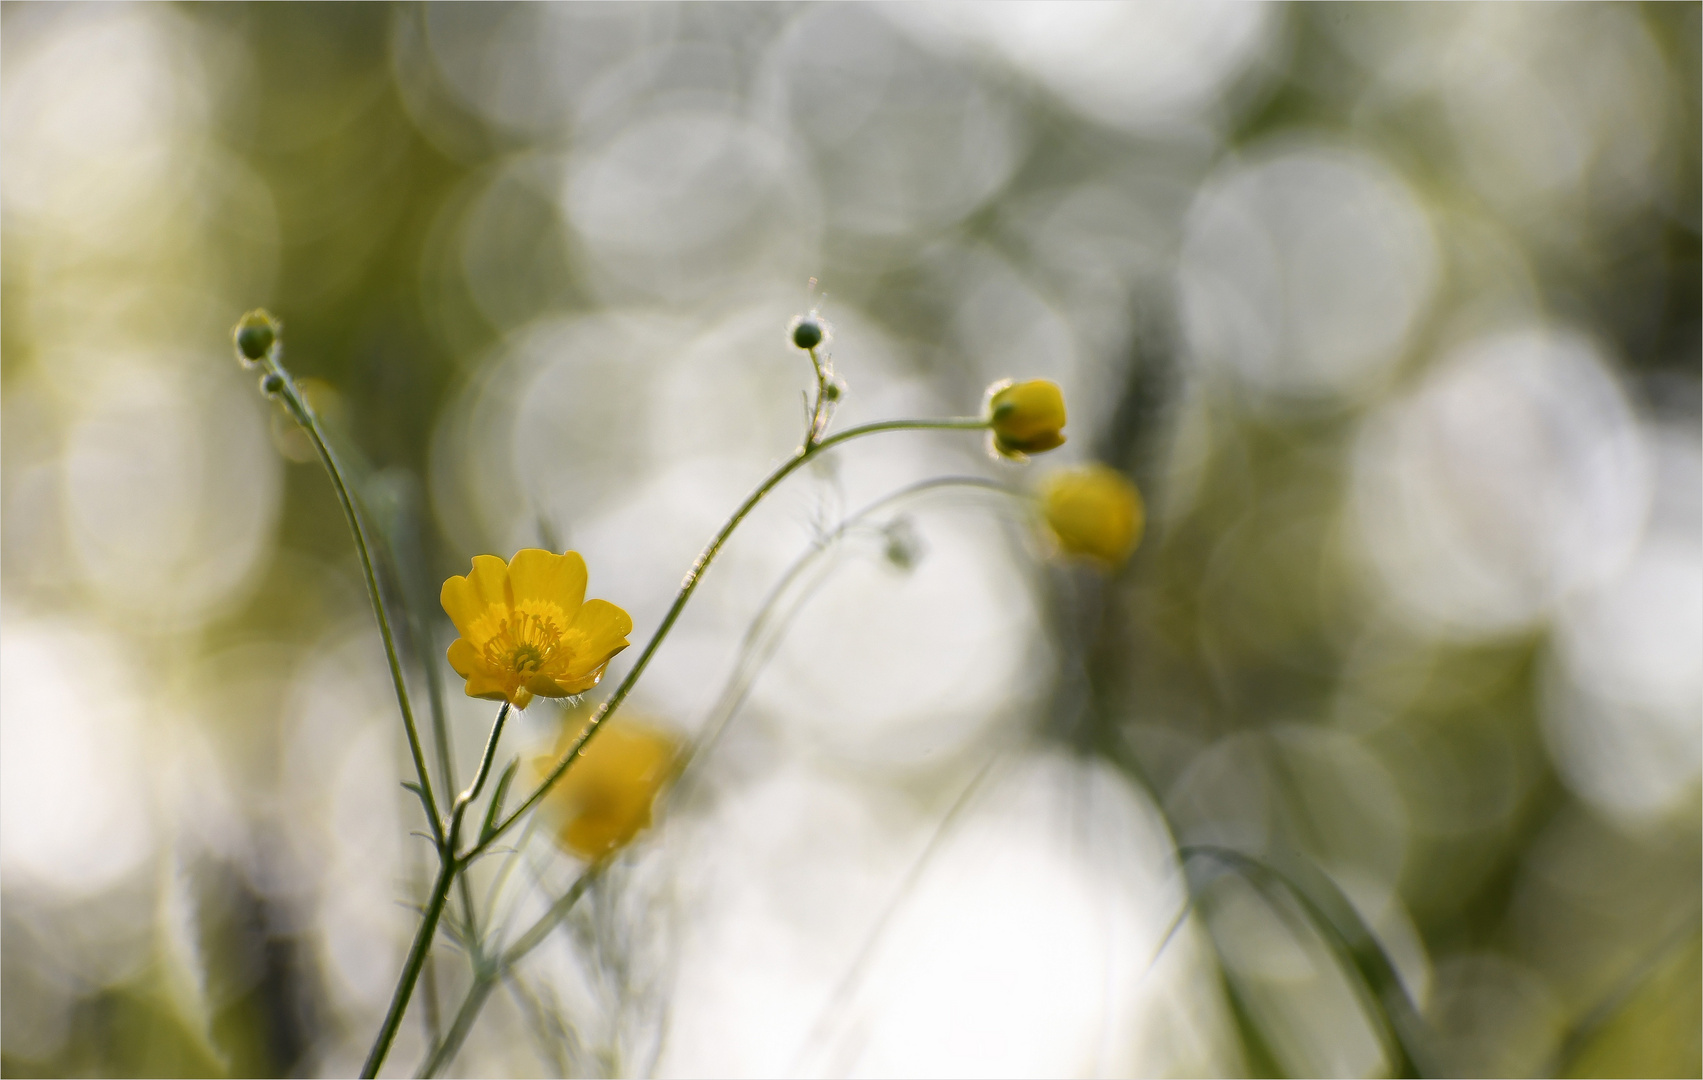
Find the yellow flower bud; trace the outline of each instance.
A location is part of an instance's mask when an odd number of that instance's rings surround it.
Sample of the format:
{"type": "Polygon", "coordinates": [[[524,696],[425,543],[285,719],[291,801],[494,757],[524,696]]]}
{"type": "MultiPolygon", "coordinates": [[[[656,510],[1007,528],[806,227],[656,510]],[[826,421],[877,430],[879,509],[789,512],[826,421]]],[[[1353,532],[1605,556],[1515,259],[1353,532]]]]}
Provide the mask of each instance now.
{"type": "MultiPolygon", "coordinates": [[[[559,846],[590,863],[605,859],[628,844],[651,823],[654,800],[672,777],[680,758],[680,744],[675,737],[637,721],[619,719],[608,721],[544,799],[543,811],[559,846]]],[[[554,756],[536,759],[534,769],[544,774],[555,764],[554,756]]]]}
{"type": "Polygon", "coordinates": [[[1061,430],[1066,422],[1065,406],[1060,388],[1049,380],[1031,380],[1020,382],[1006,380],[989,387],[987,413],[995,448],[1001,455],[1021,460],[1027,455],[1054,449],[1066,441],[1061,430]]]}
{"type": "Polygon", "coordinates": [[[1103,465],[1095,464],[1058,472],[1047,480],[1041,497],[1045,520],[1064,552],[1090,558],[1110,570],[1120,566],[1137,548],[1144,530],[1145,518],[1143,502],[1138,489],[1118,471],[1103,465]]]}

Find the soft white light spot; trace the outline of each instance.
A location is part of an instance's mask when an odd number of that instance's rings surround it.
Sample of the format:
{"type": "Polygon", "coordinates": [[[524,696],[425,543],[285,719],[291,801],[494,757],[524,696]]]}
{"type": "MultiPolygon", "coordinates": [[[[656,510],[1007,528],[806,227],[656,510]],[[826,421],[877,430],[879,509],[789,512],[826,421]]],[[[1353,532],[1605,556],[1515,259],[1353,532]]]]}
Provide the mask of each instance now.
{"type": "Polygon", "coordinates": [[[1583,338],[1539,327],[1472,340],[1445,357],[1411,394],[1367,418],[1356,453],[1353,507],[1360,543],[1379,581],[1405,617],[1442,634],[1471,637],[1516,632],[1547,616],[1556,602],[1580,588],[1604,581],[1622,567],[1639,537],[1649,500],[1649,480],[1643,443],[1629,407],[1591,344],[1583,338]]]}
{"type": "Polygon", "coordinates": [[[78,895],[100,892],[139,868],[152,855],[155,839],[141,736],[140,689],[113,639],[88,628],[10,620],[0,641],[0,864],[8,875],[78,895]]]}
{"type": "Polygon", "coordinates": [[[1067,4],[1037,2],[898,5],[881,10],[896,22],[929,42],[984,45],[1092,119],[1132,132],[1149,133],[1196,120],[1218,101],[1229,85],[1269,48],[1279,20],[1267,4],[1192,0],[1126,3],[1115,0],[1080,0],[1067,4]]]}
{"type": "Polygon", "coordinates": [[[1407,186],[1379,162],[1360,153],[1322,149],[1295,149],[1233,165],[1204,188],[1189,212],[1177,278],[1182,317],[1189,347],[1201,363],[1228,372],[1253,392],[1285,401],[1361,395],[1378,384],[1402,357],[1408,338],[1428,308],[1436,283],[1438,255],[1427,215],[1407,186]]]}

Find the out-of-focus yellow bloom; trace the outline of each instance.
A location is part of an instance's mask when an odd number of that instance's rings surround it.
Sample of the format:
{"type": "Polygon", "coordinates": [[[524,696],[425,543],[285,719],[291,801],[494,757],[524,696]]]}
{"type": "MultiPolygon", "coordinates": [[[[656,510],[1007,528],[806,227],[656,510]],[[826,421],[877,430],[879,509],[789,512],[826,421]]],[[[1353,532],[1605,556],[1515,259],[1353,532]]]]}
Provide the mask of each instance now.
{"type": "Polygon", "coordinates": [[[995,449],[1004,456],[1020,459],[1027,455],[1054,449],[1067,441],[1061,430],[1066,422],[1065,404],[1059,387],[1049,380],[1031,380],[1020,382],[1005,380],[989,387],[987,408],[995,449]]]}
{"type": "Polygon", "coordinates": [[[1092,558],[1110,569],[1121,565],[1139,545],[1145,525],[1144,505],[1138,489],[1118,471],[1104,465],[1094,464],[1057,472],[1047,480],[1041,496],[1045,519],[1063,551],[1092,558]]]}
{"type": "MultiPolygon", "coordinates": [[[[617,852],[651,824],[654,799],[673,776],[680,754],[680,744],[673,736],[636,721],[611,720],[596,735],[545,798],[543,811],[559,846],[592,863],[617,852]]],[[[554,765],[555,757],[541,757],[533,765],[542,776],[554,765]]],[[[569,743],[558,750],[565,753],[569,743]]]]}
{"type": "Polygon", "coordinates": [[[506,701],[523,710],[535,696],[564,697],[595,687],[610,659],[629,644],[625,639],[633,624],[627,612],[605,600],[583,600],[588,575],[581,555],[571,551],[561,555],[538,549],[524,549],[508,563],[492,555],[474,556],[470,575],[451,577],[443,585],[440,602],[461,635],[448,649],[449,664],[466,680],[465,691],[471,697],[506,701]]]}

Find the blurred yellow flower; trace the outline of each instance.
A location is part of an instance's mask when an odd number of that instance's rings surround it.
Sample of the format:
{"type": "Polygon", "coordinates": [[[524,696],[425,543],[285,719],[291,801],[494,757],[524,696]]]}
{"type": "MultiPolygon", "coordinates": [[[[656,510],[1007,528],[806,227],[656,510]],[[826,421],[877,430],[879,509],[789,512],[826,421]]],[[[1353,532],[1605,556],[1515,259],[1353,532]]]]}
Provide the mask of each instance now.
{"type": "MultiPolygon", "coordinates": [[[[672,777],[680,755],[680,744],[673,736],[639,722],[624,720],[608,721],[544,799],[544,811],[558,845],[591,863],[615,853],[651,824],[654,799],[672,777]]],[[[541,757],[533,766],[542,775],[554,765],[555,757],[541,757]]]]}
{"type": "Polygon", "coordinates": [[[1064,552],[1091,558],[1110,569],[1120,565],[1136,550],[1144,530],[1145,518],[1143,501],[1137,488],[1119,472],[1104,465],[1094,464],[1055,473],[1045,484],[1042,495],[1043,516],[1064,552]]]}
{"type": "Polygon", "coordinates": [[[1005,380],[990,387],[988,393],[988,417],[996,451],[1005,456],[1020,459],[1027,455],[1054,449],[1067,441],[1061,430],[1066,422],[1065,404],[1059,387],[1049,380],[1031,380],[1020,382],[1005,380]]]}
{"type": "Polygon", "coordinates": [[[564,697],[595,687],[610,659],[629,644],[625,639],[633,625],[627,612],[605,600],[583,600],[588,575],[582,558],[576,551],[559,555],[539,549],[524,549],[508,563],[492,555],[474,556],[470,575],[451,577],[443,585],[440,601],[461,636],[447,649],[450,665],[466,680],[465,691],[471,697],[506,701],[523,710],[535,696],[564,697]]]}

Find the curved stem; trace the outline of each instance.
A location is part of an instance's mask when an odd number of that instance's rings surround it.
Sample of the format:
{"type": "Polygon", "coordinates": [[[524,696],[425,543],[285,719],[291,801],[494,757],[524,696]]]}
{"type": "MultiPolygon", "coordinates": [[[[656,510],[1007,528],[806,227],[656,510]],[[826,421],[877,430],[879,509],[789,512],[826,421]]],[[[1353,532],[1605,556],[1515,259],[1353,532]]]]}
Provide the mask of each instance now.
{"type": "Polygon", "coordinates": [[[515,943],[492,962],[475,967],[474,980],[450,1028],[422,1065],[416,1076],[432,1077],[454,1060],[494,985],[523,957],[544,940],[567,915],[601,871],[604,864],[597,864],[580,875],[570,887],[515,943]]]}
{"type": "MultiPolygon", "coordinates": [[[[403,591],[408,639],[413,648],[415,662],[425,676],[434,749],[437,758],[439,783],[443,792],[455,792],[458,786],[454,756],[448,732],[447,713],[439,664],[432,643],[431,624],[420,615],[435,599],[430,590],[419,540],[416,516],[420,507],[418,486],[409,473],[409,483],[404,487],[401,505],[387,527],[379,530],[388,545],[391,568],[403,591]]],[[[465,875],[459,875],[456,884],[467,946],[475,965],[481,961],[477,916],[470,884],[465,875]]],[[[429,959],[426,970],[428,1001],[435,1008],[436,994],[431,988],[433,969],[429,959]]],[[[437,1029],[432,1025],[435,1041],[437,1029]]]]}
{"type": "Polygon", "coordinates": [[[457,871],[457,863],[451,857],[441,860],[439,872],[415,935],[384,1021],[359,1075],[365,1080],[375,1077],[392,1043],[431,945],[449,893],[451,883],[457,871]]]}
{"type": "MultiPolygon", "coordinates": [[[[362,1077],[374,1077],[395,1037],[455,878],[548,793],[604,722],[626,698],[669,633],[711,563],[737,527],[769,492],[814,457],[840,444],[872,434],[903,430],[982,430],[988,426],[983,418],[951,418],[936,420],[891,420],[862,425],[800,448],[759,484],[734,512],[693,564],[662,622],[614,693],[600,706],[581,735],[528,797],[464,853],[458,853],[460,828],[467,806],[477,797],[489,773],[509,705],[505,703],[496,720],[478,774],[470,788],[455,800],[440,846],[441,867],[384,1022],[363,1069],[362,1077]]],[[[426,775],[411,714],[405,713],[410,740],[422,778],[426,775]]],[[[285,376],[286,391],[299,414],[310,415],[285,376]]],[[[383,619],[387,646],[392,642],[383,619]]],[[[391,650],[394,672],[401,678],[391,650]]],[[[321,451],[329,462],[329,450],[321,451]]]]}
{"type": "Polygon", "coordinates": [[[452,808],[449,836],[449,850],[453,853],[456,846],[458,828],[467,808],[479,795],[489,775],[503,728],[511,709],[510,703],[505,701],[500,708],[488,738],[478,771],[472,784],[458,796],[452,808]]]}
{"type": "Polygon", "coordinates": [[[1430,1035],[1422,1016],[1383,945],[1330,877],[1305,862],[1290,859],[1283,872],[1262,860],[1233,849],[1207,844],[1179,846],[1178,853],[1183,861],[1196,857],[1210,858],[1238,873],[1264,893],[1274,886],[1296,902],[1307,922],[1335,955],[1361,999],[1394,1076],[1423,1077],[1431,1073],[1430,1035]]]}
{"type": "Polygon", "coordinates": [[[376,1075],[395,1037],[430,948],[452,884],[467,863],[455,856],[461,826],[467,808],[477,797],[487,778],[503,728],[511,706],[504,701],[493,724],[478,774],[472,784],[454,801],[446,837],[440,849],[440,868],[392,998],[388,1011],[362,1069],[362,1078],[370,1078],[376,1075]]]}
{"type": "Polygon", "coordinates": [[[744,636],[734,671],[718,697],[692,746],[676,768],[681,771],[712,747],[749,692],[758,669],[769,657],[760,655],[759,640],[766,634],[772,643],[796,609],[788,613],[770,629],[770,620],[783,597],[800,577],[838,542],[876,513],[931,491],[949,488],[977,489],[1020,497],[1024,491],[996,480],[970,476],[945,476],[919,481],[884,495],[847,517],[816,541],[814,545],[790,565],[770,592],[744,636]]]}
{"type": "MultiPolygon", "coordinates": [[[[682,772],[712,746],[750,688],[753,662],[765,624],[795,581],[832,546],[874,514],[928,492],[948,488],[980,489],[1001,494],[1022,495],[1020,490],[995,480],[969,476],[952,476],[926,479],[882,496],[840,522],[788,568],[763,603],[740,648],[741,658],[712,709],[703,733],[676,768],[682,772]]],[[[417,1076],[431,1078],[453,1061],[495,982],[547,937],[604,867],[598,863],[579,877],[567,892],[493,961],[487,965],[475,958],[475,980],[448,1031],[423,1064],[417,1076]]]]}
{"type": "Polygon", "coordinates": [[[317,417],[302,397],[293,380],[273,355],[266,360],[271,371],[282,380],[282,396],[293,416],[306,432],[331,480],[356,545],[371,603],[377,619],[418,780],[419,794],[426,810],[435,840],[442,845],[444,832],[404,678],[393,631],[382,598],[372,555],[363,525],[338,463],[325,438],[317,417]]]}
{"type": "Polygon", "coordinates": [[[617,709],[631,691],[679,617],[706,570],[738,526],[770,491],[803,465],[825,451],[848,441],[881,432],[907,430],[978,430],[987,428],[987,422],[979,418],[955,418],[938,420],[898,420],[878,422],[851,428],[809,446],[802,447],[764,479],[734,512],[695,561],[664,618],[624,679],[593,715],[584,732],[533,791],[466,855],[469,860],[483,851],[543,798],[599,729],[606,718],[617,709]]]}

